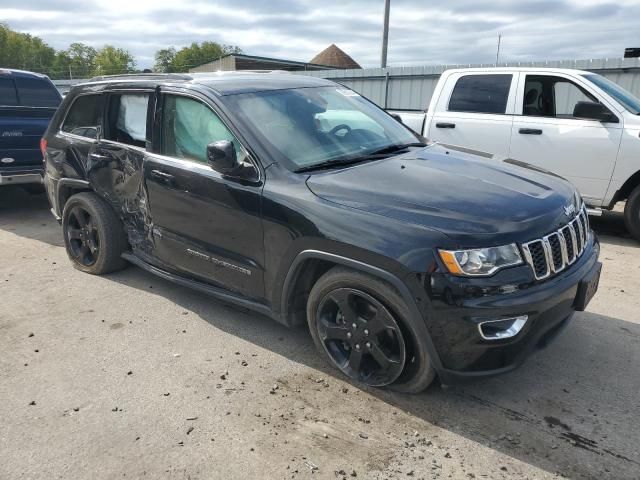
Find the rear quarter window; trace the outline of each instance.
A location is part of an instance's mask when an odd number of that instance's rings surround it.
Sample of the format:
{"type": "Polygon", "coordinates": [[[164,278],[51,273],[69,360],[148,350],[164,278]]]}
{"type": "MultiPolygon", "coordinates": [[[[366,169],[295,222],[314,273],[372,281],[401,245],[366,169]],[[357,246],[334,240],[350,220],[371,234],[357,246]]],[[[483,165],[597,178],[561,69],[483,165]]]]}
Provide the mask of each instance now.
{"type": "Polygon", "coordinates": [[[506,107],[513,75],[507,74],[491,74],[489,75],[467,75],[458,79],[452,93],[447,110],[457,112],[483,113],[490,114],[504,114],[506,111],[506,107]]]}
{"type": "Polygon", "coordinates": [[[61,129],[64,132],[93,139],[97,138],[98,120],[101,113],[101,103],[102,95],[97,94],[78,96],[71,105],[63,122],[61,129]]]}
{"type": "Polygon", "coordinates": [[[15,79],[20,105],[34,107],[57,107],[60,103],[60,96],[57,90],[48,80],[40,78],[17,78],[15,79]]]}
{"type": "Polygon", "coordinates": [[[12,78],[0,77],[0,105],[7,106],[17,106],[17,94],[14,82],[12,78]]]}

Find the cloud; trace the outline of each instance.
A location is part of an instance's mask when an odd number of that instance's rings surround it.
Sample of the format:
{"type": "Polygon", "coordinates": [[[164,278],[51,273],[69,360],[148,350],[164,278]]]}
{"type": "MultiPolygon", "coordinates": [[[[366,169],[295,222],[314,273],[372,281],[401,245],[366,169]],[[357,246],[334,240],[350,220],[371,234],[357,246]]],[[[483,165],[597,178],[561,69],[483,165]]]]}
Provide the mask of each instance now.
{"type": "MultiPolygon", "coordinates": [[[[39,36],[56,48],[65,48],[71,43],[79,41],[98,47],[109,44],[129,49],[141,67],[152,66],[154,51],[170,46],[181,47],[196,41],[212,40],[239,46],[248,54],[307,61],[331,43],[336,43],[362,65],[374,67],[378,65],[381,39],[383,2],[367,0],[272,0],[183,0],[179,3],[172,0],[29,0],[4,0],[0,7],[0,18],[13,28],[39,36]]],[[[450,0],[446,2],[418,2],[414,0],[392,0],[389,48],[389,64],[393,66],[468,63],[486,63],[494,61],[498,34],[502,34],[501,61],[514,61],[577,58],[621,57],[625,47],[637,46],[637,20],[640,16],[640,5],[634,0],[607,1],[591,0],[535,0],[514,2],[510,0],[450,0]]]]}

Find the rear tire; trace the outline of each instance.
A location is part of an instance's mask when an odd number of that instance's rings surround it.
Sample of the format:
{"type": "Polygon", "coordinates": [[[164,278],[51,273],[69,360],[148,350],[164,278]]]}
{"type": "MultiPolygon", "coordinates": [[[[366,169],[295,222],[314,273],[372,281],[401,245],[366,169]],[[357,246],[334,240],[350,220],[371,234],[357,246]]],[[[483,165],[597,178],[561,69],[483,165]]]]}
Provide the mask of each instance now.
{"type": "Polygon", "coordinates": [[[398,292],[390,285],[374,277],[342,267],[334,267],[322,276],[311,289],[307,304],[307,319],[312,338],[318,350],[331,365],[353,380],[372,386],[389,388],[406,393],[419,393],[429,386],[436,377],[424,341],[419,341],[426,333],[425,325],[415,325],[422,319],[413,319],[406,304],[398,292]],[[351,367],[353,354],[361,358],[357,370],[351,367]],[[376,328],[381,322],[384,328],[376,328]],[[376,331],[382,333],[372,335],[376,331]]]}
{"type": "Polygon", "coordinates": [[[640,241],[640,186],[637,186],[630,194],[625,206],[624,215],[625,223],[628,230],[636,240],[640,241]]]}
{"type": "Polygon", "coordinates": [[[82,192],[70,197],[64,207],[62,218],[63,233],[67,253],[74,267],[84,272],[97,275],[105,274],[122,269],[128,264],[121,258],[121,254],[127,249],[127,239],[121,222],[112,208],[102,199],[92,192],[82,192]]]}

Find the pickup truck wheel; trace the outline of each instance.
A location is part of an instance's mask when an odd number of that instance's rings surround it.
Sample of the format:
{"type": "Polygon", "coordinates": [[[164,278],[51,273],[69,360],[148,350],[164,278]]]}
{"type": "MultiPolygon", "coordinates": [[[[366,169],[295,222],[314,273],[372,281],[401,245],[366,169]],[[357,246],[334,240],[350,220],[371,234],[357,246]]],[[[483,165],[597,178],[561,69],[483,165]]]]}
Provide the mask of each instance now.
{"type": "Polygon", "coordinates": [[[67,253],[75,268],[87,273],[99,275],[122,269],[127,263],[120,257],[127,247],[126,236],[119,218],[108,204],[93,193],[85,192],[71,196],[64,206],[62,221],[64,239],[67,253]]]}
{"type": "Polygon", "coordinates": [[[431,363],[422,343],[418,342],[415,328],[411,325],[409,311],[399,294],[389,285],[373,277],[341,267],[335,267],[320,278],[311,290],[307,305],[307,318],[312,337],[317,348],[331,364],[353,380],[375,387],[387,387],[409,393],[417,393],[425,389],[433,380],[435,376],[431,363]]]}
{"type": "Polygon", "coordinates": [[[627,200],[624,212],[624,216],[626,227],[635,239],[640,241],[640,186],[637,186],[631,193],[627,200]]]}

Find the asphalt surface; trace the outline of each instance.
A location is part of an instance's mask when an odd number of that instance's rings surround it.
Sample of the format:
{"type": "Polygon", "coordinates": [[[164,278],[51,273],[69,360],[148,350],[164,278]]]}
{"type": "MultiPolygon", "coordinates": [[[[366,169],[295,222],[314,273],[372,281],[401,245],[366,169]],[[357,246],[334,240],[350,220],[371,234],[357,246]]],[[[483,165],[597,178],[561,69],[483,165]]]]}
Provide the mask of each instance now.
{"type": "Polygon", "coordinates": [[[0,479],[68,479],[163,478],[175,479],[386,478],[530,478],[640,479],[640,244],[627,237],[619,212],[593,221],[601,237],[604,269],[599,292],[585,313],[580,313],[550,347],[534,355],[521,369],[507,375],[461,387],[433,387],[416,397],[354,386],[322,362],[304,328],[289,330],[259,315],[227,306],[208,297],[157,278],[135,267],[101,278],[73,270],[62,246],[61,229],[51,216],[44,196],[31,196],[15,188],[1,188],[0,203],[0,479]]]}

